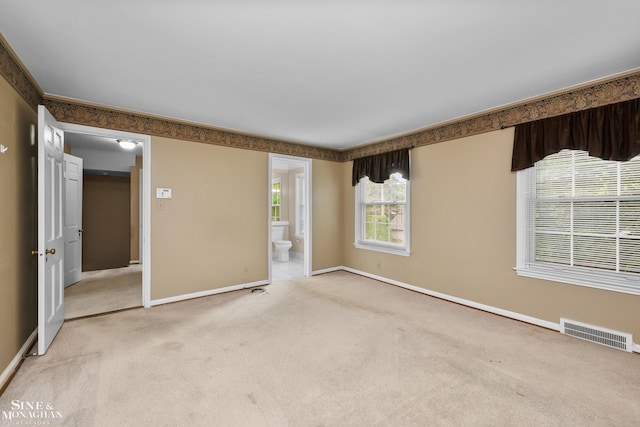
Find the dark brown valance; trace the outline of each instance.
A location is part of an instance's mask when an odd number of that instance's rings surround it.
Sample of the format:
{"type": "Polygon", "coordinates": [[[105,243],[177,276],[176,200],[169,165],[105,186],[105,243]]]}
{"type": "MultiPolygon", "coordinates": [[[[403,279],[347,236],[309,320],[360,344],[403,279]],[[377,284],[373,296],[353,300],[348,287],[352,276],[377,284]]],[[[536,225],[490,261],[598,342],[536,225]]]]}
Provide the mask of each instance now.
{"type": "Polygon", "coordinates": [[[515,132],[512,161],[512,171],[522,170],[532,166],[539,160],[550,154],[558,152],[564,149],[570,149],[587,151],[592,156],[607,160],[626,161],[640,154],[640,98],[629,101],[607,105],[582,111],[516,125],[515,132]]]}
{"type": "Polygon", "coordinates": [[[382,183],[390,177],[392,173],[400,172],[405,179],[410,180],[409,149],[402,149],[394,151],[360,158],[353,160],[352,186],[357,185],[361,178],[366,176],[373,182],[378,183],[382,183]]]}

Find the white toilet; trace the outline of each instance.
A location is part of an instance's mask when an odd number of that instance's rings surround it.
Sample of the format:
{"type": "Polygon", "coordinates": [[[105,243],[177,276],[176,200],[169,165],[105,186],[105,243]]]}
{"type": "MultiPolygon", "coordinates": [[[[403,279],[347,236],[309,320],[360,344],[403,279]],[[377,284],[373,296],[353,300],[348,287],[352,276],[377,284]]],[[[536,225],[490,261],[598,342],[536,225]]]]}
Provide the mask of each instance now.
{"type": "Polygon", "coordinates": [[[292,246],[292,242],[287,240],[283,240],[284,236],[284,226],[272,226],[271,231],[271,237],[272,241],[275,251],[277,260],[283,262],[289,261],[289,251],[292,246]]]}

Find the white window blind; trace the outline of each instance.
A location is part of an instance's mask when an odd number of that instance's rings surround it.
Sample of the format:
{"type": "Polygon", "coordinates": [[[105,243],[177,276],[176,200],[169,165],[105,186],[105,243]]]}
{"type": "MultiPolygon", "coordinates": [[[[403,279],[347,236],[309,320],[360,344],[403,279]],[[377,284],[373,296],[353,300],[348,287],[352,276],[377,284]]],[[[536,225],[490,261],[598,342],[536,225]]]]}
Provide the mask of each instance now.
{"type": "MultiPolygon", "coordinates": [[[[588,285],[598,287],[600,281],[609,289],[609,284],[626,292],[640,293],[636,274],[640,272],[640,157],[624,162],[607,161],[589,156],[585,151],[563,150],[536,163],[532,171],[524,171],[527,177],[525,226],[524,263],[523,269],[553,267],[553,274],[567,274],[570,278],[573,268],[575,273],[587,277],[588,285]],[[597,277],[598,272],[602,272],[601,278],[597,277]]],[[[580,282],[582,278],[573,277],[567,282],[572,283],[580,282]]]]}

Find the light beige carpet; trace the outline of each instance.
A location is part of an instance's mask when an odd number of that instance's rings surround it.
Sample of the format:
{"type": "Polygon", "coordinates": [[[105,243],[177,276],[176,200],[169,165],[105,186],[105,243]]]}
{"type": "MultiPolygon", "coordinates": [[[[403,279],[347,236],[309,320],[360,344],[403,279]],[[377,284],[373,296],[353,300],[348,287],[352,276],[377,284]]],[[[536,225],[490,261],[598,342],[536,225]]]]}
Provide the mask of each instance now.
{"type": "Polygon", "coordinates": [[[585,342],[540,328],[443,301],[344,272],[339,272],[267,286],[265,294],[246,290],[147,309],[141,309],[67,322],[45,356],[28,358],[0,400],[0,411],[9,409],[12,400],[48,402],[64,416],[50,425],[94,426],[633,426],[640,421],[640,356],[585,342]]]}
{"type": "Polygon", "coordinates": [[[132,265],[127,267],[112,269],[83,272],[81,281],[65,288],[65,319],[69,319],[128,308],[142,306],[142,265],[132,265]]]}

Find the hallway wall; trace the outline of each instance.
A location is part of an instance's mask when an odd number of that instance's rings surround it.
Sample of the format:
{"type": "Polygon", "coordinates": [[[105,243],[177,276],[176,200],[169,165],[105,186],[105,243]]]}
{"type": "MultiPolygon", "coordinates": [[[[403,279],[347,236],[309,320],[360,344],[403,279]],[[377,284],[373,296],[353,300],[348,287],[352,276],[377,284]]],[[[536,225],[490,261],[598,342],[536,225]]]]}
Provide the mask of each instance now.
{"type": "Polygon", "coordinates": [[[124,267],[129,265],[130,257],[130,177],[107,176],[84,174],[83,203],[83,252],[82,271],[90,271],[124,267]]]}

